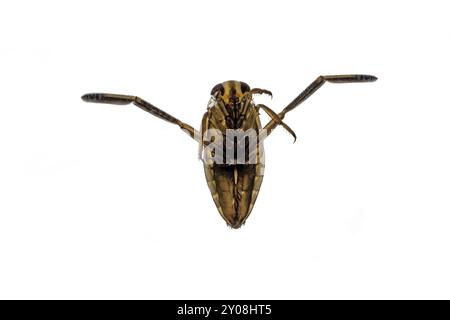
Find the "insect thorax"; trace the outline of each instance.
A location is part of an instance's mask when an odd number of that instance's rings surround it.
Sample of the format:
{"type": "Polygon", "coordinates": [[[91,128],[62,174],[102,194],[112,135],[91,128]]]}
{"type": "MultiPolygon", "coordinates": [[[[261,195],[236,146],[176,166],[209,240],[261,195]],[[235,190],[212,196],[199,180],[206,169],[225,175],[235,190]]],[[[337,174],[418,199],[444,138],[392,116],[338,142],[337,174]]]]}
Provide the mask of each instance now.
{"type": "Polygon", "coordinates": [[[202,158],[205,163],[212,164],[228,165],[247,164],[256,164],[264,162],[263,139],[265,135],[260,123],[259,115],[255,108],[253,101],[249,94],[248,98],[244,99],[232,107],[224,104],[222,100],[212,97],[208,105],[208,109],[202,122],[202,158]]]}

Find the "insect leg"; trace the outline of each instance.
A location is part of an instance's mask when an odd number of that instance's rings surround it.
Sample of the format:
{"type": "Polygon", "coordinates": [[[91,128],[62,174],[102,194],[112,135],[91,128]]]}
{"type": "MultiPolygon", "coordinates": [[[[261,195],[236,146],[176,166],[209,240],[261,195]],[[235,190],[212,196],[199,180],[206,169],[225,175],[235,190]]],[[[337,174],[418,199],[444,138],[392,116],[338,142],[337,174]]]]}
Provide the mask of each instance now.
{"type": "Polygon", "coordinates": [[[266,106],[262,104],[259,104],[254,107],[256,108],[260,108],[262,109],[271,117],[272,121],[275,121],[276,125],[282,125],[294,138],[294,144],[297,138],[295,132],[286,124],[282,121],[278,115],[273,110],[266,106]]]}
{"type": "Polygon", "coordinates": [[[250,91],[251,94],[264,94],[268,95],[272,98],[273,95],[272,95],[271,91],[264,89],[256,88],[252,88],[250,91]]]}
{"type": "MultiPolygon", "coordinates": [[[[295,108],[308,98],[322,86],[325,82],[338,83],[368,82],[372,82],[377,80],[376,76],[369,75],[356,74],[352,75],[336,75],[320,76],[314,81],[303,91],[289,104],[278,114],[279,118],[282,120],[284,119],[286,113],[287,113],[295,108]]],[[[264,128],[266,131],[266,138],[278,124],[276,120],[272,119],[264,128]]]]}
{"type": "Polygon", "coordinates": [[[150,103],[136,96],[114,94],[102,93],[90,93],[82,96],[82,100],[89,102],[110,104],[123,105],[132,103],[142,109],[159,118],[169,122],[177,125],[183,130],[190,136],[197,141],[199,141],[200,134],[191,126],[181,121],[162,110],[156,107],[150,103]]]}

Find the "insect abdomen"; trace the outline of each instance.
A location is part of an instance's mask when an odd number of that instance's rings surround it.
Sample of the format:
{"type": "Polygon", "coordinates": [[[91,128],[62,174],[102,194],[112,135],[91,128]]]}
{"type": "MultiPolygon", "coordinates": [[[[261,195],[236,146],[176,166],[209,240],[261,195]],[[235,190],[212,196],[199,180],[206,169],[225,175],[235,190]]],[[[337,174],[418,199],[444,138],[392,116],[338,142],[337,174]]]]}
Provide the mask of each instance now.
{"type": "Polygon", "coordinates": [[[250,214],[259,192],[262,183],[264,171],[264,165],[261,163],[257,164],[227,165],[212,164],[212,165],[205,164],[204,167],[207,182],[217,208],[220,213],[227,223],[233,228],[239,228],[245,221],[250,214]]]}
{"type": "MultiPolygon", "coordinates": [[[[246,221],[252,210],[262,183],[264,172],[264,159],[263,142],[259,140],[259,133],[261,129],[261,125],[258,113],[252,101],[247,101],[248,105],[244,108],[245,112],[231,122],[225,113],[223,106],[213,105],[205,115],[202,124],[202,135],[209,130],[217,130],[214,142],[214,151],[208,149],[204,155],[204,169],[207,183],[218,211],[231,228],[238,228],[246,221]],[[235,128],[238,123],[239,130],[235,128]],[[218,143],[220,141],[226,144],[218,143]]],[[[203,146],[210,145],[211,138],[203,146]]]]}

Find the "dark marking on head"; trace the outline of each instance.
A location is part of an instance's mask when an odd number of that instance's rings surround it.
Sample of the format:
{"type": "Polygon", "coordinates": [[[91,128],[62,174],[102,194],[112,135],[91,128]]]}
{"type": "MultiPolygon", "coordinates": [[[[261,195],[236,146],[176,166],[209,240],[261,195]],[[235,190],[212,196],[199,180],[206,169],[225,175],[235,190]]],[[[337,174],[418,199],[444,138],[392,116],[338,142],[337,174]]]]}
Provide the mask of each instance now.
{"type": "Polygon", "coordinates": [[[211,95],[216,95],[219,91],[222,96],[224,93],[224,87],[222,83],[221,83],[219,84],[218,84],[213,87],[211,91],[211,95]]]}
{"type": "Polygon", "coordinates": [[[246,92],[250,91],[250,88],[248,84],[244,82],[240,82],[241,89],[242,93],[246,93],[246,92]]]}

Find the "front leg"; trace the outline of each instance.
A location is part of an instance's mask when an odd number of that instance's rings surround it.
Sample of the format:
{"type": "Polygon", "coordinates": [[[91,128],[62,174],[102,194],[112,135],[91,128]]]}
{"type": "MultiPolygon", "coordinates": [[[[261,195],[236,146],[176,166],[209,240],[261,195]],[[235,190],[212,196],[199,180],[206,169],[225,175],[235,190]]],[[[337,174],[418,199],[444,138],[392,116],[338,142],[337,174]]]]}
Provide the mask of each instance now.
{"type": "Polygon", "coordinates": [[[148,102],[136,96],[125,95],[104,93],[90,93],[82,96],[82,100],[89,102],[111,104],[124,105],[132,103],[142,109],[159,118],[169,122],[177,125],[190,136],[197,141],[199,141],[199,133],[191,126],[179,120],[171,115],[160,109],[148,102]]]}
{"type": "Polygon", "coordinates": [[[275,121],[276,125],[282,125],[294,138],[294,144],[297,138],[295,133],[288,125],[283,122],[280,118],[273,110],[266,106],[262,104],[258,104],[254,107],[258,110],[261,108],[262,109],[266,112],[273,121],[275,121]]]}
{"type": "Polygon", "coordinates": [[[264,89],[257,88],[253,88],[249,91],[251,95],[252,94],[257,94],[261,95],[264,94],[268,95],[272,98],[273,96],[271,91],[264,89]]]}
{"type": "MultiPolygon", "coordinates": [[[[366,82],[372,82],[377,80],[376,76],[368,75],[354,74],[356,75],[336,75],[320,76],[313,82],[302,92],[289,104],[278,114],[279,119],[283,120],[286,114],[287,113],[295,108],[308,98],[322,86],[325,82],[338,83],[366,82]]],[[[266,130],[266,137],[276,128],[279,123],[277,120],[273,119],[263,128],[266,130]]]]}

